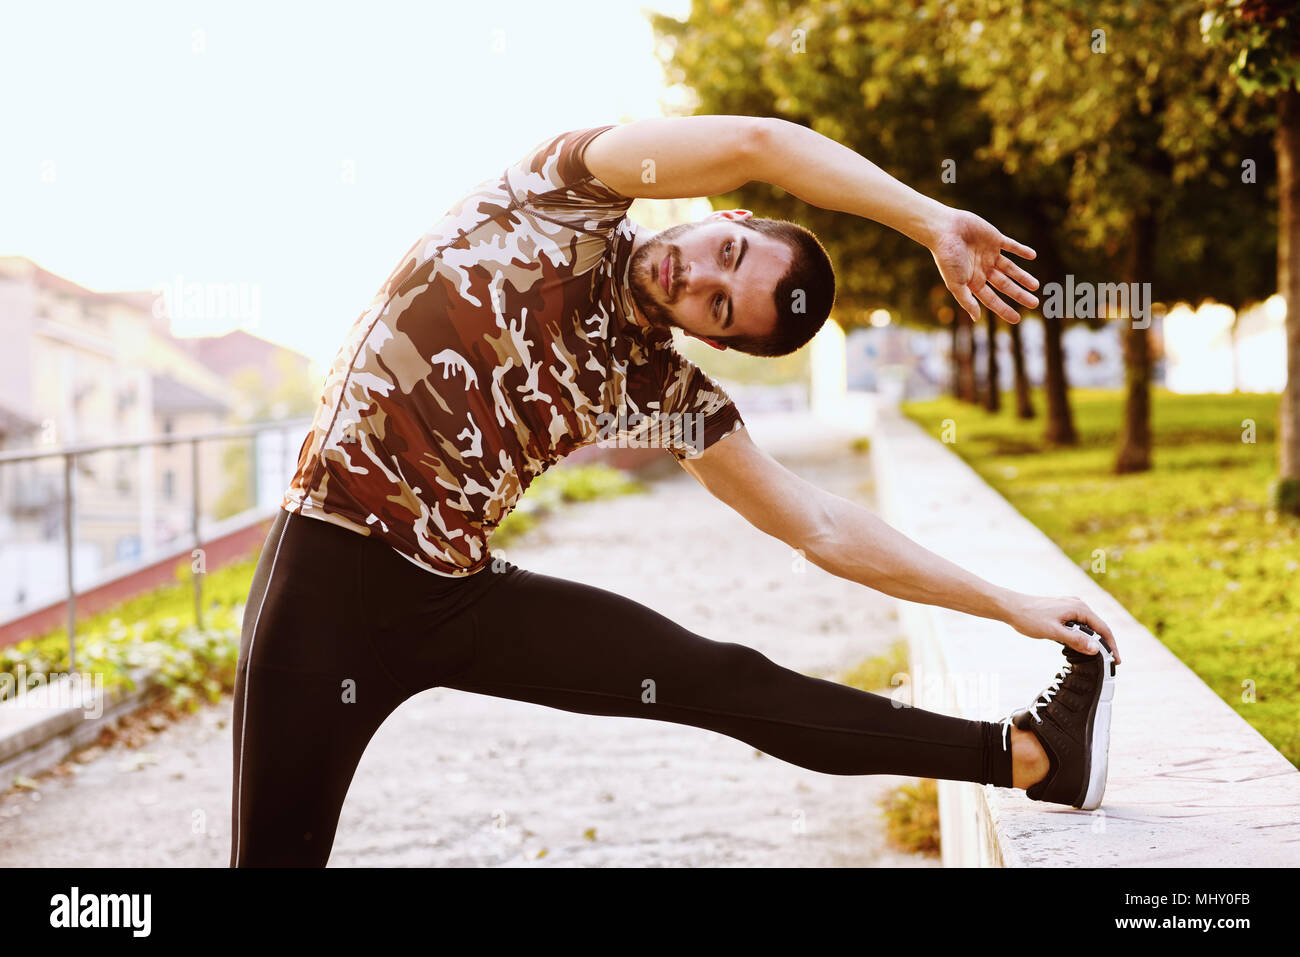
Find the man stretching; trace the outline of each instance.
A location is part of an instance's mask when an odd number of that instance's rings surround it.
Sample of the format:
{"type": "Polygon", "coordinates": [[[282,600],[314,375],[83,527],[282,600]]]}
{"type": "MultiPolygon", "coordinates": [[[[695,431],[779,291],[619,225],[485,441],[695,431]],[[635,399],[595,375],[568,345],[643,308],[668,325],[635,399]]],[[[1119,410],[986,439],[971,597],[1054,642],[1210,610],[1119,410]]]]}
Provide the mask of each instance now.
{"type": "Polygon", "coordinates": [[[1118,654],[1110,629],[1078,598],[1033,597],[990,584],[917,545],[866,510],[803,481],[754,445],[728,395],[673,348],[672,327],[718,346],[761,356],[788,355],[814,336],[834,304],[834,275],[821,244],[804,228],[731,209],[651,235],[625,217],[633,198],[711,197],[759,179],[807,202],[881,222],[927,246],[958,304],[977,319],[981,303],[1011,322],[1020,316],[997,292],[1032,308],[1037,281],[1004,255],[1035,256],[975,215],[946,207],[899,183],[854,151],[805,128],[776,119],[718,115],[651,120],[562,132],[477,187],[412,245],[354,325],[330,368],[314,422],[256,568],[244,619],[235,696],[231,866],[326,864],[350,781],[367,743],[386,717],[411,695],[439,686],[589,714],[644,717],[718,731],[780,759],[823,773],[921,776],[1026,789],[1030,799],[1095,808],[1104,790],[1111,686],[1118,654]],[[610,438],[643,440],[649,434],[707,489],[754,524],[833,574],[894,596],[1002,621],[1029,637],[1060,641],[1067,662],[1034,703],[999,722],[965,721],[785,669],[747,645],[710,640],[619,594],[519,568],[489,552],[490,535],[537,475],[576,448],[610,438]],[[1100,646],[1070,621],[1090,625],[1107,644],[1100,646]]]}

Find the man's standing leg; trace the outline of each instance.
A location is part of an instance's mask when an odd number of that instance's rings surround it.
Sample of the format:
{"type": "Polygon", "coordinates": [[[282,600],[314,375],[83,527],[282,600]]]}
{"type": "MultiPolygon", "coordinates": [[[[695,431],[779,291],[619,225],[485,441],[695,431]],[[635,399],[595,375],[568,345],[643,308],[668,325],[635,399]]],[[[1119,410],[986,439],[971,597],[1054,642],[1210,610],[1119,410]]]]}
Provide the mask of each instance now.
{"type": "Polygon", "coordinates": [[[369,739],[408,694],[386,673],[370,649],[358,581],[361,536],[317,520],[279,512],[259,562],[244,615],[234,701],[231,866],[325,866],[331,851],[339,815],[354,773],[369,739]]]}

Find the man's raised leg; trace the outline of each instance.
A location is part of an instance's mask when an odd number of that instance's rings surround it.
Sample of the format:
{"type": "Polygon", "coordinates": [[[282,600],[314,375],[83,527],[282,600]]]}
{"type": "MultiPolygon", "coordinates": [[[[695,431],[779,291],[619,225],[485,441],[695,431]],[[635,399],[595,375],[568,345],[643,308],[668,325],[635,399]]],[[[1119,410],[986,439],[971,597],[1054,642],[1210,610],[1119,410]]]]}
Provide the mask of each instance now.
{"type": "Polygon", "coordinates": [[[831,774],[893,774],[1011,785],[1012,758],[1002,747],[1002,729],[997,723],[968,720],[912,707],[899,707],[892,699],[786,669],[747,645],[703,638],[645,606],[605,589],[521,569],[507,563],[501,578],[475,606],[476,653],[471,665],[441,684],[451,688],[535,703],[584,714],[640,717],[700,727],[731,736],[790,763],[831,774]]]}

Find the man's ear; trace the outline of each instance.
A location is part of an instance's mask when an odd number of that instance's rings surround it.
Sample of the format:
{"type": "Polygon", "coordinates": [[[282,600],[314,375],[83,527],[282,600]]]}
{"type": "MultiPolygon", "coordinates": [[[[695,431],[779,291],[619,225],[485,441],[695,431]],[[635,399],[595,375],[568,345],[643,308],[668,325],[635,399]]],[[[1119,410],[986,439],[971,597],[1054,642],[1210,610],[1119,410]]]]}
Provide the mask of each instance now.
{"type": "Polygon", "coordinates": [[[713,347],[720,350],[725,351],[727,346],[712,339],[705,337],[696,335],[689,332],[685,334],[704,342],[713,347]]]}
{"type": "Polygon", "coordinates": [[[721,210],[712,212],[705,217],[706,220],[719,219],[734,220],[744,220],[752,217],[752,211],[741,209],[734,209],[732,210],[721,210]]]}

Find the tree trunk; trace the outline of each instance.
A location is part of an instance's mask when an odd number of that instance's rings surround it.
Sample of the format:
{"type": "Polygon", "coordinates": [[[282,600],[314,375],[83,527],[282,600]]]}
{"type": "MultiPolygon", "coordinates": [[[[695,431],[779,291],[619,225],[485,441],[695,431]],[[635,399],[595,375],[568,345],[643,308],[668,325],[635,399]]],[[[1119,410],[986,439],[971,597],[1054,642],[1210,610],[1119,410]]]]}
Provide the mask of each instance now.
{"type": "Polygon", "coordinates": [[[973,324],[967,315],[959,311],[955,320],[960,329],[960,340],[956,354],[959,380],[958,396],[965,402],[976,402],[976,391],[974,361],[974,345],[973,324]]]}
{"type": "MultiPolygon", "coordinates": [[[[1126,326],[1123,335],[1123,348],[1126,377],[1126,397],[1124,422],[1120,437],[1115,471],[1122,474],[1149,470],[1151,465],[1150,392],[1151,366],[1149,325],[1152,318],[1148,315],[1140,325],[1132,316],[1130,302],[1130,315],[1122,319],[1126,326]]],[[[1131,283],[1149,282],[1154,253],[1155,219],[1153,214],[1143,211],[1135,216],[1126,280],[1131,283]]]]}
{"type": "MultiPolygon", "coordinates": [[[[1059,316],[1050,318],[1041,310],[1044,329],[1045,371],[1044,382],[1047,410],[1045,440],[1049,445],[1064,446],[1078,445],[1078,440],[1069,403],[1062,342],[1062,321],[1059,316]]],[[[1050,282],[1062,282],[1064,278],[1063,264],[1047,217],[1035,209],[1030,210],[1030,228],[1033,235],[1033,245],[1038,252],[1043,284],[1050,282]]]]}
{"type": "Polygon", "coordinates": [[[959,353],[960,345],[960,317],[955,315],[951,324],[950,364],[951,380],[950,387],[953,398],[960,399],[962,394],[961,390],[960,359],[959,353]]]}
{"type": "Polygon", "coordinates": [[[997,353],[997,325],[1000,320],[992,310],[987,310],[987,342],[986,375],[987,383],[984,398],[985,408],[992,413],[1000,411],[999,373],[997,353]]]}
{"type": "Polygon", "coordinates": [[[1049,444],[1061,446],[1078,445],[1078,437],[1074,425],[1068,398],[1068,385],[1065,374],[1062,338],[1062,321],[1060,317],[1048,318],[1044,315],[1045,377],[1045,390],[1048,416],[1045,438],[1049,444]]]}
{"type": "Polygon", "coordinates": [[[1300,515],[1300,91],[1292,87],[1282,92],[1276,143],[1279,186],[1278,287],[1286,302],[1287,377],[1280,404],[1279,433],[1279,478],[1273,491],[1271,505],[1280,511],[1300,515]]]}
{"type": "Polygon", "coordinates": [[[963,322],[965,333],[965,339],[966,351],[964,365],[966,380],[965,394],[967,402],[979,404],[979,390],[978,371],[976,361],[977,346],[976,335],[976,322],[966,317],[963,322]]]}
{"type": "Polygon", "coordinates": [[[1015,383],[1016,413],[1018,418],[1026,420],[1033,419],[1035,414],[1031,398],[1031,390],[1025,367],[1025,363],[1019,322],[1010,325],[1011,346],[1015,383]]]}

